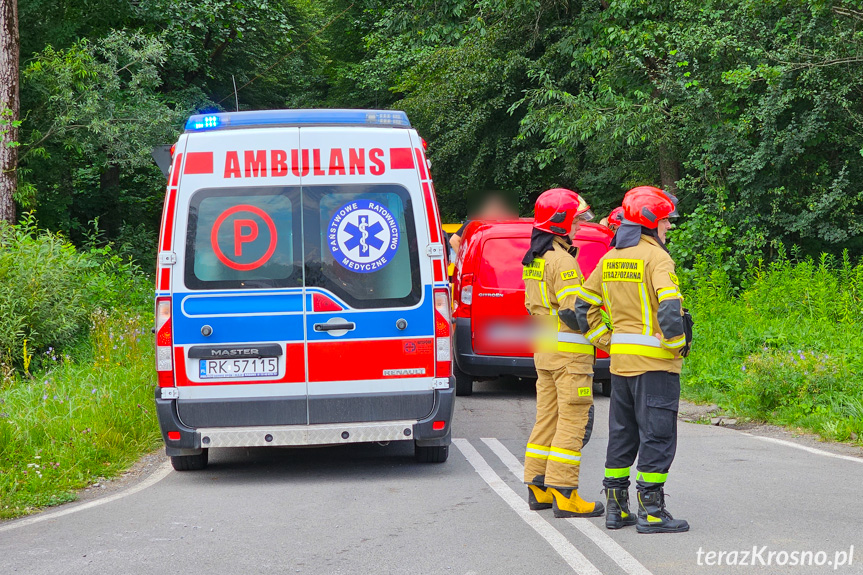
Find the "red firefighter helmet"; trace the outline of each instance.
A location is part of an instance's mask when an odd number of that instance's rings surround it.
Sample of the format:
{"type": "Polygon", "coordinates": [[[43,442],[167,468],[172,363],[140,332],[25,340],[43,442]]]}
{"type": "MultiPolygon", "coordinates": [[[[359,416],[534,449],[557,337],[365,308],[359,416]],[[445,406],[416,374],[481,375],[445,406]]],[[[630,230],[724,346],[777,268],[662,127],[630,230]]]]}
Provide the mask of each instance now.
{"type": "Polygon", "coordinates": [[[608,217],[608,227],[615,230],[623,223],[624,217],[624,211],[623,207],[618,207],[613,209],[608,217]]]}
{"type": "Polygon", "coordinates": [[[642,186],[631,189],[627,192],[623,200],[623,209],[625,219],[636,224],[652,229],[656,229],[660,220],[678,215],[676,208],[676,198],[660,189],[652,186],[642,186]]]}
{"type": "Polygon", "coordinates": [[[583,198],[573,191],[561,187],[544,191],[538,198],[535,204],[534,228],[562,236],[567,236],[571,231],[574,220],[578,219],[584,221],[590,220],[593,216],[589,206],[583,198]]]}

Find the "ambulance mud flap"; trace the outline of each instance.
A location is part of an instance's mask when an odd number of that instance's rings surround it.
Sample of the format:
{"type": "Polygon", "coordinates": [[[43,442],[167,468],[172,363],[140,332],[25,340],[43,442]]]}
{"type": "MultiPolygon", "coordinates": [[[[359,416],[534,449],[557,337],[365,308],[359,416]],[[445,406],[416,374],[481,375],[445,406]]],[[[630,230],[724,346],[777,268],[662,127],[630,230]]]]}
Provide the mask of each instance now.
{"type": "Polygon", "coordinates": [[[200,437],[196,431],[182,424],[177,414],[176,399],[161,399],[161,388],[157,388],[155,401],[160,430],[166,446],[166,455],[171,456],[179,456],[196,455],[201,453],[200,437]]]}
{"type": "Polygon", "coordinates": [[[455,377],[450,377],[450,388],[435,391],[435,407],[430,415],[413,425],[413,435],[416,445],[423,447],[445,446],[451,444],[451,426],[454,413],[455,397],[455,377]],[[440,423],[435,426],[435,422],[444,422],[442,429],[435,429],[440,423]]]}

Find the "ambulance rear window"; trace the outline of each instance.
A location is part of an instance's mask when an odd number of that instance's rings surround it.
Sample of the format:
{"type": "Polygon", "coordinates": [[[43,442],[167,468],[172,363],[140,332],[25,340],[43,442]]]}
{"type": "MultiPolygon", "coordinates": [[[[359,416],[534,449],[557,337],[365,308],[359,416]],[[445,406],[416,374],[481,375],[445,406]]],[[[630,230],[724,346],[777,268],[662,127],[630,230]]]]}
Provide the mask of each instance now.
{"type": "Polygon", "coordinates": [[[300,191],[298,187],[206,189],[195,192],[190,203],[186,248],[185,275],[186,286],[193,289],[243,289],[302,286],[302,270],[299,260],[299,246],[295,250],[294,239],[301,236],[299,215],[300,191]]]}
{"type": "Polygon", "coordinates": [[[344,185],[340,186],[303,186],[306,286],[326,288],[346,301],[351,307],[361,308],[410,306],[419,302],[422,294],[416,233],[410,196],[406,189],[397,185],[344,185]]]}

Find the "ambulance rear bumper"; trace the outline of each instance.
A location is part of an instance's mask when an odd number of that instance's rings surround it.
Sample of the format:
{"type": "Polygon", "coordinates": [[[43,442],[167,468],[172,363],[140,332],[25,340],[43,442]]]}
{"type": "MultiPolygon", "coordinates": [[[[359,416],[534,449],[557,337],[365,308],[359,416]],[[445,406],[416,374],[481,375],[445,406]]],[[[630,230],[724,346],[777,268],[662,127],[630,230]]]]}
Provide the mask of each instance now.
{"type": "Polygon", "coordinates": [[[434,407],[429,415],[420,420],[379,421],[351,423],[333,423],[306,425],[274,425],[231,427],[210,427],[192,428],[183,424],[178,416],[176,399],[161,399],[160,389],[156,389],[157,416],[168,456],[196,455],[204,448],[217,447],[302,446],[371,442],[384,442],[406,440],[414,440],[419,446],[442,446],[451,444],[451,424],[453,416],[455,392],[454,379],[450,378],[450,388],[435,390],[434,407]],[[434,422],[444,421],[443,429],[434,429],[434,422]],[[169,439],[169,432],[179,433],[179,439],[169,439]]]}

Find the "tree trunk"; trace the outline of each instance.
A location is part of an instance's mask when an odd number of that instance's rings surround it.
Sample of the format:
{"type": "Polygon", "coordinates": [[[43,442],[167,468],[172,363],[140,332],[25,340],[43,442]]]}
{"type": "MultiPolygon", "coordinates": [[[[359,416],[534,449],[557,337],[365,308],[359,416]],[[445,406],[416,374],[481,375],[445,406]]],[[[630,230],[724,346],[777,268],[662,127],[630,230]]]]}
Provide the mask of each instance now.
{"type": "Polygon", "coordinates": [[[680,166],[672,148],[663,142],[658,148],[660,177],[662,186],[664,190],[676,196],[677,194],[677,182],[680,178],[680,166]]]}
{"type": "Polygon", "coordinates": [[[0,137],[0,219],[14,223],[16,218],[14,198],[17,188],[17,170],[18,148],[12,145],[17,141],[18,131],[14,124],[19,119],[19,42],[17,0],[0,0],[0,55],[0,113],[3,113],[3,133],[0,137]]]}

